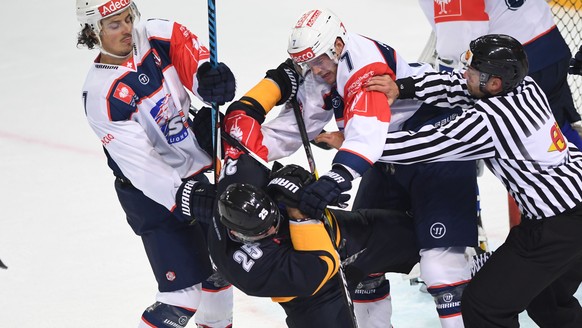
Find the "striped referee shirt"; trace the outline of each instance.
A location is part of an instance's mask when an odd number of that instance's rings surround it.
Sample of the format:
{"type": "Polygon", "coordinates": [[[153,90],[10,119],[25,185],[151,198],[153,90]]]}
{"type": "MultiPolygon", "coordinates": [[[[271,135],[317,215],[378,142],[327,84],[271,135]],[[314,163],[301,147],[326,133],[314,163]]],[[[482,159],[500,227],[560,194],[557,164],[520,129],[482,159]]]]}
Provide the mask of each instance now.
{"type": "Polygon", "coordinates": [[[535,219],[554,216],[573,208],[582,202],[582,153],[563,136],[552,114],[544,93],[529,76],[513,91],[505,95],[479,99],[473,97],[468,93],[466,81],[460,73],[428,73],[424,75],[399,80],[400,98],[414,98],[441,107],[460,106],[465,111],[453,120],[440,126],[425,126],[417,132],[403,131],[388,134],[381,162],[405,164],[442,161],[483,159],[486,165],[504,185],[517,202],[521,212],[526,218],[535,219]]]}

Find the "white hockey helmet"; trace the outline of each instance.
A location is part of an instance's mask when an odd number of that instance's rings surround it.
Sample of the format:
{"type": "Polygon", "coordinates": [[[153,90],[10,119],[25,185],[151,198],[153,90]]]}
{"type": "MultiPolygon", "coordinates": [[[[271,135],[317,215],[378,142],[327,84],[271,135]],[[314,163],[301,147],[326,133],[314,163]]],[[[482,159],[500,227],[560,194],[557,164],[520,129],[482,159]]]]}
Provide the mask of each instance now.
{"type": "Polygon", "coordinates": [[[76,8],[77,18],[83,29],[87,23],[97,36],[101,29],[100,21],[109,16],[118,14],[128,9],[130,10],[134,20],[134,24],[139,19],[140,15],[139,11],[133,0],[76,0],[76,8]]]}
{"type": "Polygon", "coordinates": [[[305,12],[299,19],[293,29],[289,38],[288,47],[288,52],[293,61],[300,66],[305,71],[307,70],[306,63],[314,59],[323,54],[326,54],[337,63],[339,54],[335,52],[335,41],[339,36],[345,44],[347,41],[347,32],[341,20],[332,12],[326,9],[315,9],[305,12]]]}

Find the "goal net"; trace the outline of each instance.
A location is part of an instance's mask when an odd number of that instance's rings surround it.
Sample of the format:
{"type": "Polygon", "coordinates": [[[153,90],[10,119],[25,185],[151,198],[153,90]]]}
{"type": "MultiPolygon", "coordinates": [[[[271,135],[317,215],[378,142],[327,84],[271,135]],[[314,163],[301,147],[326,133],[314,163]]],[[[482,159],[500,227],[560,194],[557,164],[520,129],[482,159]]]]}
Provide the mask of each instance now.
{"type": "MultiPolygon", "coordinates": [[[[573,56],[582,44],[582,24],[581,20],[582,16],[582,0],[553,0],[549,2],[555,18],[555,22],[562,35],[568,44],[573,56]]],[[[582,76],[574,75],[569,75],[568,81],[574,100],[576,107],[579,112],[582,112],[582,76]]]]}

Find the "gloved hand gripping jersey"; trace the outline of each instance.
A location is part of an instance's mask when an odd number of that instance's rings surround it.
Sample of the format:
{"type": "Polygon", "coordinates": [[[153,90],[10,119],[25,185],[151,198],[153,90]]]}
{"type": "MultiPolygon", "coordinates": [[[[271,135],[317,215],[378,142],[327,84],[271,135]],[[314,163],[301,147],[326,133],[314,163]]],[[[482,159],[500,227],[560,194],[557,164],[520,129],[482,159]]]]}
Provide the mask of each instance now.
{"type": "Polygon", "coordinates": [[[211,222],[214,208],[214,203],[216,196],[216,186],[207,182],[197,181],[193,179],[189,179],[182,183],[176,195],[176,203],[178,207],[174,212],[176,216],[186,222],[194,222],[199,220],[203,222],[209,223],[211,222]]]}
{"type": "Polygon", "coordinates": [[[351,181],[353,177],[346,169],[337,164],[334,168],[322,176],[315,182],[305,188],[300,200],[299,209],[304,213],[313,218],[321,218],[327,205],[337,206],[341,206],[341,204],[346,202],[350,199],[350,195],[343,193],[351,189],[351,181]]]}
{"type": "Polygon", "coordinates": [[[314,176],[303,168],[297,165],[292,164],[283,167],[277,170],[274,169],[270,176],[270,180],[267,186],[267,191],[270,196],[278,202],[282,203],[289,207],[299,208],[300,197],[302,189],[314,181],[314,176]]]}

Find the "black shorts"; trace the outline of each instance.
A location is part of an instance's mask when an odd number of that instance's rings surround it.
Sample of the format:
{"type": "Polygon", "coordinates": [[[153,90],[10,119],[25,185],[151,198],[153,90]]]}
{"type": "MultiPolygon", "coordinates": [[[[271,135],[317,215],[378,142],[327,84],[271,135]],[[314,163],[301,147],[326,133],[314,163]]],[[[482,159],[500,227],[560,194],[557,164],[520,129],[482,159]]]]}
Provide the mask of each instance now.
{"type": "Polygon", "coordinates": [[[383,163],[377,163],[363,175],[353,207],[354,209],[365,208],[376,208],[400,210],[410,212],[414,221],[418,246],[422,248],[428,248],[462,246],[477,246],[478,242],[477,221],[477,174],[475,161],[460,161],[405,165],[394,165],[383,163]]]}
{"type": "Polygon", "coordinates": [[[163,206],[153,201],[129,183],[125,183],[116,178],[115,187],[121,205],[126,214],[127,221],[135,233],[141,237],[149,261],[158,284],[159,292],[171,292],[192,286],[203,281],[212,274],[212,270],[207,249],[204,229],[198,224],[190,225],[180,221],[169,211],[163,206]]]}

